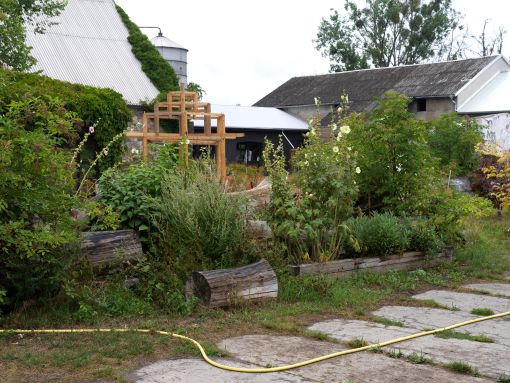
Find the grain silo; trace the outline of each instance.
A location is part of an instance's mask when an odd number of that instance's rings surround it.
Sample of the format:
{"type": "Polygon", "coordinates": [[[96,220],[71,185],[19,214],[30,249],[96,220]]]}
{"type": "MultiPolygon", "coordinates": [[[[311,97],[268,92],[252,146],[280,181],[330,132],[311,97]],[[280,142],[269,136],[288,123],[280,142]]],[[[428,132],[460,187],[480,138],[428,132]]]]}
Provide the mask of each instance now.
{"type": "Polygon", "coordinates": [[[180,45],[171,40],[166,38],[160,31],[157,36],[150,40],[160,53],[165,60],[170,63],[179,78],[180,83],[183,83],[187,85],[187,54],[188,50],[180,45]]]}

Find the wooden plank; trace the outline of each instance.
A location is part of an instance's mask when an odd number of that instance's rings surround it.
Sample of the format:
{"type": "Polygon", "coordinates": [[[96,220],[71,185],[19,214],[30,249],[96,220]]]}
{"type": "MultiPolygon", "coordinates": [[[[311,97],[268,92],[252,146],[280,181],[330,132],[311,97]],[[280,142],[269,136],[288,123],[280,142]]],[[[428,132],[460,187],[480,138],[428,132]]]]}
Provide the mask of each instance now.
{"type": "Polygon", "coordinates": [[[451,260],[451,251],[445,251],[430,259],[424,252],[414,252],[407,252],[401,255],[392,255],[387,257],[373,258],[342,259],[323,263],[317,263],[297,265],[292,265],[288,267],[289,272],[294,276],[301,275],[317,275],[321,274],[334,277],[338,277],[350,275],[355,272],[365,271],[376,272],[380,272],[394,270],[411,270],[419,268],[427,268],[432,267],[445,260],[451,260]]]}

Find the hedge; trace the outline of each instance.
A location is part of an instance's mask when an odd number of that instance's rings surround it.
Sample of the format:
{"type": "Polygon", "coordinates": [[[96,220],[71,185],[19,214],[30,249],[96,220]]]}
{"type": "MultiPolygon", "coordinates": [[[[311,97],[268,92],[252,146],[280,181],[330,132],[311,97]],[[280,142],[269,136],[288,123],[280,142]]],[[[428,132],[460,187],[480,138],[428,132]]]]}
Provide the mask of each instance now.
{"type": "MultiPolygon", "coordinates": [[[[109,143],[114,136],[126,129],[132,118],[131,113],[123,99],[122,95],[108,88],[98,88],[55,80],[48,77],[32,73],[21,73],[0,68],[0,114],[4,114],[11,102],[37,97],[45,98],[49,96],[61,100],[68,111],[74,112],[84,122],[82,132],[86,131],[90,125],[96,124],[95,133],[89,138],[88,153],[84,153],[84,159],[94,154],[89,151],[100,151],[109,143]]],[[[105,168],[117,163],[121,156],[121,143],[110,149],[110,153],[100,167],[105,168]]]]}

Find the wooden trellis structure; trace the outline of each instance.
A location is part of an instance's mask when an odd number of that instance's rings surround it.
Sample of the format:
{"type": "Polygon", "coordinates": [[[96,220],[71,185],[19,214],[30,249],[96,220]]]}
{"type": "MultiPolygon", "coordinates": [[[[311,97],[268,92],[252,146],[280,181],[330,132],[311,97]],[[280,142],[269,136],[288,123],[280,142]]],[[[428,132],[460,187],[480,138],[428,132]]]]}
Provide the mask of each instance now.
{"type": "Polygon", "coordinates": [[[147,160],[148,152],[148,142],[179,143],[179,153],[182,162],[187,164],[189,145],[216,146],[215,157],[219,174],[222,181],[226,180],[226,140],[244,137],[244,133],[226,133],[225,122],[225,115],[221,113],[212,113],[210,103],[199,102],[197,93],[186,91],[182,83],[180,91],[168,93],[166,102],[159,102],[155,104],[153,113],[143,113],[142,132],[127,132],[127,138],[143,138],[143,158],[147,160]],[[160,121],[165,119],[177,120],[179,127],[178,133],[160,133],[160,121]],[[189,133],[188,126],[189,120],[204,120],[204,133],[189,133]],[[216,132],[212,132],[211,121],[216,119],[216,132]],[[152,122],[153,129],[148,129],[152,122]]]}

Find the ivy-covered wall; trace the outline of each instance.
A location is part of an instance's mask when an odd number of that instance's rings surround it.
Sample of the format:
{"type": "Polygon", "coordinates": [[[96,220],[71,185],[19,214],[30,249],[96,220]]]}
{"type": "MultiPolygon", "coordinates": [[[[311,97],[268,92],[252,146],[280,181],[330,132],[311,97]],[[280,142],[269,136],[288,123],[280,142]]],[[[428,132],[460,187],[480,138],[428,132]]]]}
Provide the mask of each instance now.
{"type": "Polygon", "coordinates": [[[150,41],[145,34],[142,33],[136,24],[132,22],[127,14],[120,6],[116,5],[117,10],[124,24],[129,32],[128,40],[132,47],[132,52],[142,65],[142,69],[154,85],[160,92],[165,93],[179,89],[179,80],[172,66],[162,57],[158,51],[150,41]]]}

